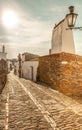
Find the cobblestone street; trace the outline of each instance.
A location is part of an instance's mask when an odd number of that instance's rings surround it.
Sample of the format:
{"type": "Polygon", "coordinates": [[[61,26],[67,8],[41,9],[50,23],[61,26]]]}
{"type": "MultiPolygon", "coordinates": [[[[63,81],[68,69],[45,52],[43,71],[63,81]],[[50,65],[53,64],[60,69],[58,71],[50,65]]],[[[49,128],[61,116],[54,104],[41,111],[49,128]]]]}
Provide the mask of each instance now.
{"type": "Polygon", "coordinates": [[[20,79],[12,73],[11,72],[8,76],[8,80],[4,89],[1,95],[0,96],[0,130],[82,130],[82,105],[77,102],[74,100],[46,86],[34,83],[31,81],[20,78],[22,79],[20,79]]]}

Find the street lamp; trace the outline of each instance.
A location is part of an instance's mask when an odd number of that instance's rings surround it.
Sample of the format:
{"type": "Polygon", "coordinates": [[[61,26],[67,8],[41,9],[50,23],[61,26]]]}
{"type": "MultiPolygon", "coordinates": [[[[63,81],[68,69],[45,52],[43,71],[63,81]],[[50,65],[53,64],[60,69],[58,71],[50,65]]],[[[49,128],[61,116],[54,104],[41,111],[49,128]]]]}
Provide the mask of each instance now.
{"type": "Polygon", "coordinates": [[[75,25],[78,14],[74,13],[74,6],[70,6],[69,9],[70,13],[66,15],[66,16],[68,27],[67,29],[82,29],[82,27],[74,27],[75,25]]]}

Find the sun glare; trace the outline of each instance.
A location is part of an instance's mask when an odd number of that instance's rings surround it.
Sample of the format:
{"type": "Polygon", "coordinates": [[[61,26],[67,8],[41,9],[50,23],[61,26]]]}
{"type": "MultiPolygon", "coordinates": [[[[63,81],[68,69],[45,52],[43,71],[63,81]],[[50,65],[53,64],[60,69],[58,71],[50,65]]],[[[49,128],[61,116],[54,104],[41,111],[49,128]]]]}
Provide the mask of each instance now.
{"type": "Polygon", "coordinates": [[[13,28],[17,25],[18,21],[18,17],[17,17],[16,13],[10,10],[6,10],[8,11],[4,11],[2,14],[2,22],[4,25],[5,26],[8,28],[13,28]]]}

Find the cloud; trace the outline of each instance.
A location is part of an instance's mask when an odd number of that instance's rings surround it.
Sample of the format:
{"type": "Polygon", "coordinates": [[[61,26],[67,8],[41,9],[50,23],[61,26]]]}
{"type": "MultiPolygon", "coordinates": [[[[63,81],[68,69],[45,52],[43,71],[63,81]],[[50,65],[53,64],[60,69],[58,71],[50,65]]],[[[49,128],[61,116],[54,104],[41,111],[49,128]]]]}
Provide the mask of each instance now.
{"type": "Polygon", "coordinates": [[[24,44],[28,46],[28,43],[31,48],[31,45],[35,44],[39,45],[43,43],[43,42],[50,41],[51,37],[51,26],[47,23],[42,21],[36,20],[30,16],[29,18],[24,19],[20,19],[20,21],[19,25],[16,29],[12,30],[9,30],[8,33],[9,36],[6,38],[10,41],[8,42],[14,44],[12,45],[17,45],[18,47],[18,44],[21,48],[21,44],[24,45],[24,44]]]}
{"type": "MultiPolygon", "coordinates": [[[[4,5],[6,9],[7,7],[13,9],[17,14],[19,18],[19,23],[17,27],[11,30],[1,28],[0,32],[0,36],[1,44],[5,44],[7,48],[8,56],[9,57],[16,57],[20,51],[20,53],[22,53],[28,51],[32,53],[41,54],[48,54],[48,52],[50,48],[51,44],[52,30],[55,24],[56,23],[57,23],[62,19],[66,16],[65,15],[68,11],[68,4],[71,3],[71,0],[70,1],[69,3],[64,1],[62,2],[61,0],[60,2],[57,0],[47,0],[47,4],[44,0],[35,0],[37,1],[31,0],[24,0],[26,1],[20,0],[11,0],[10,3],[4,5]]],[[[75,42],[77,42],[78,49],[82,40],[80,36],[80,40],[78,40],[79,38],[79,32],[77,37],[77,32],[76,35],[75,42]]]]}
{"type": "Polygon", "coordinates": [[[20,22],[18,26],[14,29],[12,31],[12,29],[10,30],[6,29],[6,31],[7,35],[1,36],[0,38],[2,42],[2,44],[5,44],[7,48],[8,56],[8,57],[12,57],[13,55],[15,58],[17,54],[18,56],[18,53],[23,53],[24,51],[28,51],[32,53],[35,52],[36,54],[40,53],[38,54],[43,54],[48,53],[48,51],[50,47],[50,43],[49,43],[51,39],[51,25],[50,25],[44,21],[42,21],[32,18],[30,14],[28,14],[30,15],[24,18],[26,19],[22,19],[20,16],[20,22]]]}
{"type": "Polygon", "coordinates": [[[62,11],[65,10],[65,6],[60,7],[59,5],[55,5],[54,7],[53,5],[48,9],[53,13],[57,13],[55,12],[60,13],[64,12],[62,11]]]}

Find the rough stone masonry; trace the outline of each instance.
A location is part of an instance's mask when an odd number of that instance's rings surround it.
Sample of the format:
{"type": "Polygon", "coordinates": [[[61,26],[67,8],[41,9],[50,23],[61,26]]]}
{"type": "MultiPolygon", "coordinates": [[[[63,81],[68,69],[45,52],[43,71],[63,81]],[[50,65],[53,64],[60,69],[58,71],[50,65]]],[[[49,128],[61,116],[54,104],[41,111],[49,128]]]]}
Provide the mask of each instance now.
{"type": "Polygon", "coordinates": [[[39,81],[45,82],[46,83],[50,85],[55,89],[69,96],[76,96],[81,97],[82,95],[82,56],[77,55],[68,53],[60,52],[62,53],[58,53],[46,56],[40,57],[39,60],[38,77],[37,75],[39,81]]]}
{"type": "Polygon", "coordinates": [[[0,62],[0,92],[1,94],[2,90],[4,87],[6,83],[7,77],[7,62],[5,60],[1,59],[0,62]]]}

